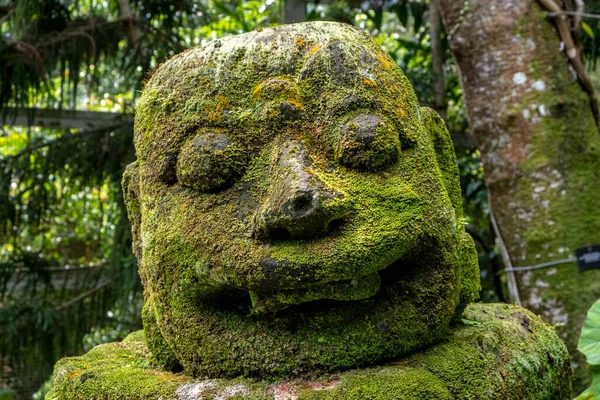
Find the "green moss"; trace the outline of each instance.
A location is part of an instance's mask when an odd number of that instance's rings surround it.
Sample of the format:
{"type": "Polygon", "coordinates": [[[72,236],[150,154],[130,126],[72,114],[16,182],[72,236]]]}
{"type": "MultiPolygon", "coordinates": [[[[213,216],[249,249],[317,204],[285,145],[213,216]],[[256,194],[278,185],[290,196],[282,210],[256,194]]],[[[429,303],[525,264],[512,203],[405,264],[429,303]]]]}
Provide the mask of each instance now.
{"type": "Polygon", "coordinates": [[[125,337],[122,342],[124,343],[131,342],[146,342],[146,340],[145,335],[143,330],[141,330],[132,333],[125,337]]]}
{"type": "Polygon", "coordinates": [[[55,366],[54,385],[52,391],[46,395],[46,399],[56,400],[73,399],[114,399],[118,398],[127,399],[170,398],[174,398],[175,390],[187,379],[151,367],[151,355],[144,342],[129,342],[100,345],[93,349],[84,356],[61,359],[55,366]]]}
{"type": "Polygon", "coordinates": [[[225,134],[214,132],[203,132],[188,140],[183,146],[177,160],[176,169],[177,180],[186,186],[204,192],[210,192],[225,188],[233,182],[242,173],[244,165],[243,149],[234,143],[230,143],[229,139],[225,134]]]}
{"type": "Polygon", "coordinates": [[[462,223],[463,214],[462,203],[462,194],[460,186],[460,176],[453,144],[450,135],[444,122],[438,114],[433,110],[427,107],[421,107],[420,110],[424,124],[430,136],[433,143],[438,165],[442,174],[444,181],[444,185],[447,191],[455,211],[457,219],[462,223]]]}
{"type": "Polygon", "coordinates": [[[127,166],[124,172],[122,182],[124,199],[127,210],[128,218],[132,227],[132,235],[135,239],[133,243],[133,251],[136,257],[140,260],[142,255],[141,250],[141,240],[140,236],[141,220],[141,212],[139,200],[139,187],[138,180],[139,174],[138,163],[135,162],[127,166]]]}
{"type": "Polygon", "coordinates": [[[365,277],[360,277],[347,281],[341,281],[311,286],[299,290],[287,291],[278,291],[273,294],[263,294],[251,291],[250,294],[254,311],[261,312],[267,311],[272,312],[281,310],[290,306],[306,302],[323,299],[340,300],[359,300],[371,298],[379,291],[381,284],[381,280],[379,274],[375,273],[365,277]]]}
{"type": "Polygon", "coordinates": [[[341,164],[351,168],[366,170],[379,170],[384,169],[397,161],[400,150],[400,142],[398,133],[395,127],[385,123],[382,119],[366,114],[359,114],[342,127],[341,134],[337,144],[334,149],[334,159],[341,164]]]}
{"type": "MultiPolygon", "coordinates": [[[[144,338],[140,338],[140,341],[145,341],[152,352],[153,360],[155,360],[166,369],[171,371],[181,369],[181,366],[176,357],[172,349],[163,338],[158,328],[156,321],[156,311],[154,307],[154,302],[152,297],[147,297],[142,312],[142,317],[145,335],[144,338]]],[[[124,342],[128,341],[127,337],[124,342]]]]}
{"type": "Polygon", "coordinates": [[[254,381],[247,379],[225,379],[194,380],[190,377],[162,371],[152,365],[152,359],[143,342],[116,343],[98,346],[86,355],[62,360],[55,369],[53,391],[47,396],[48,400],[115,398],[130,399],[162,398],[167,399],[200,397],[204,399],[235,398],[252,400],[295,397],[299,400],[364,400],[402,400],[447,399],[465,400],[504,399],[511,400],[536,399],[561,400],[570,398],[571,370],[567,350],[551,327],[529,312],[514,305],[469,305],[465,314],[475,325],[457,327],[447,337],[445,342],[413,356],[388,362],[377,367],[353,370],[332,375],[292,378],[280,381],[254,381]]]}
{"type": "Polygon", "coordinates": [[[463,227],[455,158],[448,133],[435,113],[420,108],[409,81],[368,35],[345,24],[321,22],[291,25],[227,38],[181,53],[159,67],[147,84],[136,113],[137,165],[124,180],[134,231],[134,240],[147,299],[152,299],[153,313],[145,311],[146,334],[150,348],[164,365],[173,365],[172,353],[188,375],[218,377],[252,376],[276,377],[353,368],[411,352],[442,340],[465,305],[475,297],[478,279],[475,250],[463,227]]]}
{"type": "Polygon", "coordinates": [[[477,300],[481,288],[479,276],[478,259],[476,248],[472,238],[467,232],[462,232],[461,250],[459,254],[461,270],[461,284],[462,288],[459,301],[459,306],[455,314],[457,317],[461,315],[463,310],[466,305],[476,300],[477,300]]]}

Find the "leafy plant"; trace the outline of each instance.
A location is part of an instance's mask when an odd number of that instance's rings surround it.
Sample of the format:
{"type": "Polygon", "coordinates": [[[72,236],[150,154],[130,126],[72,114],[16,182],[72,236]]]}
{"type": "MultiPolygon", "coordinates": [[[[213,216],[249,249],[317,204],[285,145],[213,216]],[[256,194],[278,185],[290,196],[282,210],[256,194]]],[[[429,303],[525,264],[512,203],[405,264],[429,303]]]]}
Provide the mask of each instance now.
{"type": "Polygon", "coordinates": [[[578,350],[586,356],[588,364],[593,380],[592,385],[577,398],[577,400],[587,400],[600,399],[600,299],[589,309],[586,320],[583,326],[578,345],[578,350]]]}

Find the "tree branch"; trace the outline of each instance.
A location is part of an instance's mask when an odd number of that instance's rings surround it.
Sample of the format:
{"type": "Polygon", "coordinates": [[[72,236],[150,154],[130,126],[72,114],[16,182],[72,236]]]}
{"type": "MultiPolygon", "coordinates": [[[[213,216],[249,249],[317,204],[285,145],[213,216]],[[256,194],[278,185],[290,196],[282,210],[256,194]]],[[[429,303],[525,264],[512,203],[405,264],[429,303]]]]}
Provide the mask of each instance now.
{"type": "Polygon", "coordinates": [[[121,16],[121,18],[127,26],[128,30],[128,34],[135,48],[138,42],[141,37],[141,33],[130,5],[129,0],[119,0],[119,4],[121,16]]]}
{"type": "Polygon", "coordinates": [[[55,308],[55,311],[59,311],[69,307],[69,306],[90,296],[107,286],[113,282],[110,280],[106,280],[95,287],[75,297],[55,308]]]}
{"type": "Polygon", "coordinates": [[[430,28],[432,66],[434,83],[435,101],[435,109],[443,120],[446,121],[446,111],[445,86],[443,70],[443,53],[441,37],[441,18],[438,5],[436,0],[431,0],[429,4],[430,28]]]}
{"type": "Polygon", "coordinates": [[[70,110],[60,109],[38,108],[5,107],[0,114],[0,122],[5,125],[31,127],[36,126],[54,129],[94,129],[110,127],[133,123],[133,114],[106,112],[70,110]]]}
{"type": "Polygon", "coordinates": [[[595,121],[596,125],[600,127],[600,122],[597,96],[591,83],[587,77],[583,60],[581,56],[581,52],[575,44],[573,39],[566,15],[560,7],[552,0],[538,0],[542,6],[555,15],[555,24],[559,32],[560,37],[565,46],[566,53],[572,65],[576,72],[579,83],[582,88],[590,97],[590,103],[595,121]]]}
{"type": "Polygon", "coordinates": [[[584,4],[583,0],[575,0],[575,1],[577,8],[574,15],[574,30],[579,32],[584,12],[584,4]]]}

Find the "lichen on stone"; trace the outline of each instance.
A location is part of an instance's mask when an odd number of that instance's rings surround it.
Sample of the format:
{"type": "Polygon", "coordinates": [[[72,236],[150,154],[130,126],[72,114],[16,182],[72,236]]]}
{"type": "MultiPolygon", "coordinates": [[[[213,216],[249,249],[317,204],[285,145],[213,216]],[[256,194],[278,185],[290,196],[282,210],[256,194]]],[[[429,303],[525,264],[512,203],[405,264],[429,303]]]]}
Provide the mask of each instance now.
{"type": "Polygon", "coordinates": [[[136,114],[135,137],[138,159],[123,180],[147,302],[144,319],[147,341],[156,359],[169,368],[181,367],[191,376],[227,377],[242,376],[269,377],[347,369],[406,354],[442,340],[467,303],[476,298],[478,287],[476,253],[470,237],[464,232],[455,156],[447,130],[433,111],[420,107],[406,76],[365,32],[339,23],[315,22],[281,27],[225,38],[176,56],[159,67],[147,83],[136,114]]]}

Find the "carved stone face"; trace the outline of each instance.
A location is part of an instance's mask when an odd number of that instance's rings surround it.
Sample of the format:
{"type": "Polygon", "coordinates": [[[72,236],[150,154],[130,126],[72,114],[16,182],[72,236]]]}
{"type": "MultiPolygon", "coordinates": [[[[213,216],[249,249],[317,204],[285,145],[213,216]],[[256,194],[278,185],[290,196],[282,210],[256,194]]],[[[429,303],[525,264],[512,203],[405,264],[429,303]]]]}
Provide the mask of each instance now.
{"type": "Polygon", "coordinates": [[[393,61],[366,34],[347,25],[320,22],[291,25],[227,38],[177,55],[160,67],[147,84],[136,115],[136,144],[138,159],[126,172],[124,186],[146,298],[144,317],[146,335],[152,352],[169,368],[181,364],[188,374],[214,377],[243,375],[264,376],[346,368],[401,355],[441,339],[455,315],[476,295],[478,278],[473,246],[462,226],[460,198],[454,154],[447,131],[433,111],[419,107],[411,85],[393,61]]]}

